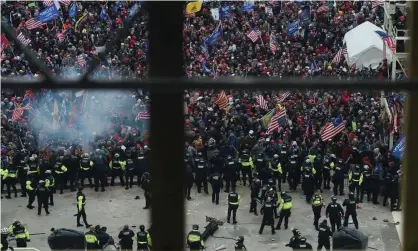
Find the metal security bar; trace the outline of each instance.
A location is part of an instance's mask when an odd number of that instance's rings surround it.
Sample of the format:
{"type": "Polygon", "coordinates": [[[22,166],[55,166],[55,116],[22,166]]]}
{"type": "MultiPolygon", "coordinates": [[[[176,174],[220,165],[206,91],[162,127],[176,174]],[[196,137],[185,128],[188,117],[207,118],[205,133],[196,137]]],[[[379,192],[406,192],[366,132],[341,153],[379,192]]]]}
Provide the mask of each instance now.
{"type": "MultiPolygon", "coordinates": [[[[183,173],[179,169],[183,164],[184,132],[183,109],[183,90],[189,88],[222,89],[302,89],[306,88],[319,89],[345,89],[408,90],[406,125],[407,147],[403,166],[404,170],[404,213],[405,217],[403,251],[418,251],[418,201],[415,194],[418,189],[418,168],[411,165],[416,163],[414,156],[418,150],[418,84],[414,81],[408,81],[397,83],[392,83],[381,81],[371,82],[319,81],[273,81],[265,79],[253,79],[210,81],[185,81],[184,77],[183,64],[182,34],[183,24],[183,2],[146,2],[143,8],[149,15],[149,54],[151,80],[141,82],[133,81],[92,81],[86,73],[80,80],[68,81],[56,80],[48,71],[44,64],[28,49],[22,46],[11,29],[2,22],[2,29],[6,36],[20,46],[30,62],[43,73],[44,81],[22,81],[6,80],[2,82],[2,88],[53,88],[57,89],[66,88],[113,88],[117,89],[128,88],[146,88],[151,90],[151,148],[153,149],[151,157],[151,171],[153,178],[152,222],[153,226],[153,249],[158,251],[169,250],[184,250],[184,216],[183,173]]],[[[418,77],[418,47],[413,45],[418,44],[418,15],[412,15],[413,11],[408,17],[411,32],[410,65],[409,74],[413,79],[418,77]]],[[[107,47],[119,41],[129,28],[127,22],[120,31],[113,42],[108,44],[107,47]]],[[[418,12],[418,2],[411,2],[411,9],[418,12]]],[[[88,75],[92,72],[97,62],[88,70],[88,75]]],[[[135,17],[139,16],[138,12],[135,17]]]]}

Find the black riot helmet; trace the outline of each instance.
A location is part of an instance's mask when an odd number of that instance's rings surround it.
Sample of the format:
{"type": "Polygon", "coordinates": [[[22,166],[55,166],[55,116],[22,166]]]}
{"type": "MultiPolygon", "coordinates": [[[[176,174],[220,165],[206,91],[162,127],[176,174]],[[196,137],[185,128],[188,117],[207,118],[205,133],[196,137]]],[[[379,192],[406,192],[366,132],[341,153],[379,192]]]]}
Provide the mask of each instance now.
{"type": "Polygon", "coordinates": [[[144,232],[145,230],[145,226],[144,225],[140,225],[139,229],[140,227],[140,231],[144,232]]]}
{"type": "Polygon", "coordinates": [[[231,160],[232,158],[231,154],[230,156],[229,154],[227,157],[227,160],[231,160]]]}
{"type": "Polygon", "coordinates": [[[352,192],[349,193],[349,198],[352,199],[354,198],[354,193],[352,192]]]}
{"type": "Polygon", "coordinates": [[[337,201],[337,197],[334,196],[331,198],[332,202],[336,203],[337,201]]]}
{"type": "Polygon", "coordinates": [[[44,158],[42,161],[43,164],[48,164],[48,159],[44,158]]]}
{"type": "Polygon", "coordinates": [[[244,236],[239,236],[238,241],[238,242],[243,243],[244,241],[244,236]]]}
{"type": "Polygon", "coordinates": [[[190,158],[190,154],[188,153],[186,153],[185,156],[186,159],[189,159],[190,158]]]}
{"type": "Polygon", "coordinates": [[[194,229],[192,230],[199,230],[199,226],[196,224],[194,224],[192,228],[194,229]]]}
{"type": "Polygon", "coordinates": [[[274,182],[271,178],[270,180],[269,178],[268,183],[270,186],[274,186],[274,182]]]}

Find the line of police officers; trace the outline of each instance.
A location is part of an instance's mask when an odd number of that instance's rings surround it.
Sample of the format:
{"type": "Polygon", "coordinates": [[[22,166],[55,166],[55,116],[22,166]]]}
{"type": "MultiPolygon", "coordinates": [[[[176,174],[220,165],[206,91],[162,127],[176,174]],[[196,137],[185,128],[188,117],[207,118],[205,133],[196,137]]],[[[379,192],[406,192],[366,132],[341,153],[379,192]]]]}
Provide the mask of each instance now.
{"type": "MultiPolygon", "coordinates": [[[[282,190],[282,183],[288,182],[290,191],[295,191],[300,183],[305,196],[306,202],[312,205],[315,229],[320,232],[319,243],[328,250],[329,244],[329,238],[324,238],[341,226],[341,220],[344,219],[344,226],[348,226],[348,221],[351,216],[355,226],[358,230],[357,212],[356,214],[357,203],[362,203],[365,193],[368,201],[372,200],[376,205],[380,189],[382,177],[386,177],[384,184],[384,206],[389,196],[391,200],[391,210],[399,209],[399,191],[397,170],[393,163],[380,169],[373,169],[367,164],[360,166],[364,162],[358,159],[359,151],[353,147],[353,153],[346,162],[332,154],[322,157],[320,148],[312,148],[305,158],[298,147],[289,147],[282,145],[278,153],[274,153],[270,159],[262,152],[252,156],[249,147],[244,147],[236,160],[231,153],[224,159],[214,145],[209,145],[206,156],[200,151],[195,157],[186,152],[184,160],[186,168],[186,180],[185,197],[190,200],[190,189],[196,182],[198,194],[204,187],[204,192],[208,194],[208,181],[212,187],[212,202],[219,205],[219,193],[225,183],[225,190],[228,194],[228,209],[227,220],[229,224],[231,213],[233,214],[233,224],[237,223],[236,218],[236,210],[239,205],[239,196],[235,191],[237,181],[247,185],[247,177],[251,192],[250,212],[258,216],[257,203],[263,203],[260,211],[263,215],[263,220],[259,231],[261,235],[265,225],[271,225],[273,235],[276,229],[280,229],[283,219],[285,228],[287,229],[292,206],[292,197],[282,190]],[[326,215],[330,220],[332,231],[328,231],[327,221],[319,222],[321,211],[325,206],[324,201],[321,195],[323,189],[331,190],[331,181],[334,185],[333,190],[334,196],[326,208],[326,215]],[[335,196],[344,195],[344,182],[348,173],[350,196],[342,202],[346,209],[345,213],[335,196]],[[274,218],[279,218],[278,224],[274,228],[274,218]],[[395,192],[390,191],[396,186],[395,192]],[[281,192],[279,198],[277,192],[281,192]]],[[[197,247],[201,240],[192,234],[193,240],[188,238],[188,242],[197,247]]],[[[297,238],[299,244],[309,247],[302,238],[297,238]]]]}

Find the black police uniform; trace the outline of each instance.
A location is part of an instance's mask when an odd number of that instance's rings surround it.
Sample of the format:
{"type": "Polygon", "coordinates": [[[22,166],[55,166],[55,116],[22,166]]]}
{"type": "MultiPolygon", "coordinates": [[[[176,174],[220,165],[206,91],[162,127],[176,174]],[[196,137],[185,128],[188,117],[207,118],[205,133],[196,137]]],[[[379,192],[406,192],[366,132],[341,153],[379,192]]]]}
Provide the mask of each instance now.
{"type": "Polygon", "coordinates": [[[288,178],[287,180],[289,184],[289,190],[294,191],[296,190],[300,182],[300,178],[301,174],[298,161],[294,158],[296,157],[292,157],[288,163],[287,166],[288,172],[288,178]]]}
{"type": "Polygon", "coordinates": [[[129,155],[126,161],[125,172],[126,185],[125,188],[127,190],[133,186],[135,173],[135,166],[134,161],[129,155]]]}
{"type": "Polygon", "coordinates": [[[92,165],[90,158],[88,157],[82,157],[80,161],[79,166],[80,166],[78,175],[81,186],[82,187],[84,187],[84,179],[87,178],[88,178],[88,180],[90,187],[93,187],[92,178],[92,172],[91,167],[92,169],[91,163],[92,165]]]}
{"type": "Polygon", "coordinates": [[[204,191],[207,195],[208,193],[208,180],[207,182],[208,174],[208,167],[206,163],[203,159],[200,159],[200,160],[196,167],[195,177],[198,193],[201,193],[202,183],[203,185],[204,191]]]}
{"type": "Polygon", "coordinates": [[[132,250],[133,248],[133,238],[135,235],[135,233],[130,229],[124,229],[122,230],[121,230],[118,236],[118,237],[120,240],[121,249],[124,250],[132,250]]]}
{"type": "Polygon", "coordinates": [[[261,187],[261,183],[259,179],[258,178],[254,178],[251,184],[251,196],[250,209],[249,213],[254,212],[255,215],[258,215],[257,208],[257,199],[259,199],[259,195],[261,187]]]}
{"type": "Polygon", "coordinates": [[[219,194],[221,189],[222,183],[222,179],[221,175],[217,172],[216,172],[212,174],[210,179],[212,188],[212,203],[215,203],[216,201],[217,206],[219,203],[219,194]]]}
{"type": "Polygon", "coordinates": [[[49,190],[46,186],[45,188],[45,183],[39,183],[38,186],[36,193],[37,195],[38,213],[39,216],[41,213],[42,206],[43,206],[47,215],[51,213],[49,212],[48,207],[48,200],[50,191],[49,190]]]}
{"type": "Polygon", "coordinates": [[[185,181],[186,179],[185,195],[188,200],[192,199],[191,198],[190,195],[191,189],[193,185],[194,181],[194,177],[193,170],[190,166],[188,167],[186,167],[186,174],[185,181]]]}
{"type": "Polygon", "coordinates": [[[335,202],[330,202],[327,207],[326,210],[326,216],[329,217],[331,226],[332,228],[332,232],[339,229],[341,225],[341,219],[344,215],[344,211],[342,207],[339,203],[335,202]]]}
{"type": "Polygon", "coordinates": [[[361,204],[363,201],[364,195],[366,192],[367,196],[367,201],[369,202],[371,199],[372,190],[371,189],[371,184],[372,180],[370,171],[366,170],[363,173],[363,181],[361,185],[361,191],[360,200],[361,204]]]}
{"type": "Polygon", "coordinates": [[[246,251],[247,249],[245,245],[244,246],[243,242],[239,242],[239,241],[235,243],[235,249],[236,251],[241,250],[242,250],[246,251]]]}
{"type": "Polygon", "coordinates": [[[344,170],[343,165],[340,161],[335,167],[334,169],[334,173],[332,179],[332,181],[334,185],[333,190],[334,196],[336,196],[338,195],[337,193],[339,189],[339,195],[342,195],[340,196],[344,195],[344,191],[343,193],[344,187],[344,170]]]}
{"type": "Polygon", "coordinates": [[[325,158],[324,160],[323,167],[323,188],[325,189],[329,189],[331,188],[330,185],[331,176],[330,175],[331,168],[334,164],[329,158],[325,158]]]}
{"type": "Polygon", "coordinates": [[[310,203],[312,196],[314,192],[314,188],[315,182],[314,175],[309,172],[305,172],[307,173],[303,174],[302,188],[304,192],[307,204],[308,203],[310,203]]]}
{"type": "Polygon", "coordinates": [[[223,191],[229,193],[229,190],[231,186],[233,190],[234,189],[236,188],[236,183],[238,179],[239,175],[239,164],[235,159],[229,158],[228,158],[225,165],[224,176],[225,182],[226,180],[225,191],[223,191]]]}
{"type": "Polygon", "coordinates": [[[145,203],[145,207],[142,209],[149,209],[151,206],[151,178],[149,174],[148,176],[145,172],[141,178],[141,184],[142,188],[144,191],[145,203]]]}
{"type": "Polygon", "coordinates": [[[326,222],[322,222],[319,226],[318,240],[318,244],[317,251],[321,251],[323,246],[328,251],[330,250],[330,238],[332,235],[332,233],[329,226],[328,226],[326,222]]]}
{"type": "Polygon", "coordinates": [[[347,207],[346,208],[344,220],[344,226],[347,227],[348,225],[349,216],[351,216],[353,220],[354,224],[357,230],[359,227],[357,217],[356,207],[357,205],[356,200],[353,195],[351,198],[350,197],[343,202],[343,206],[347,207]]]}
{"type": "Polygon", "coordinates": [[[7,176],[5,181],[6,183],[7,190],[7,194],[6,198],[11,198],[11,188],[12,186],[13,190],[15,197],[17,197],[17,191],[16,186],[18,174],[18,170],[17,169],[14,165],[10,165],[7,169],[7,176]]]}
{"type": "Polygon", "coordinates": [[[318,229],[318,222],[321,216],[321,210],[323,206],[323,199],[321,195],[314,195],[313,199],[312,200],[312,208],[314,216],[314,220],[313,224],[315,227],[317,231],[318,229]]]}
{"type": "Polygon", "coordinates": [[[236,218],[236,213],[239,206],[240,196],[235,192],[230,192],[228,195],[228,209],[227,218],[227,222],[230,223],[231,212],[232,212],[233,218],[233,224],[235,224],[237,223],[236,218]]]}
{"type": "Polygon", "coordinates": [[[265,202],[262,207],[260,211],[260,212],[263,216],[262,223],[259,232],[259,234],[262,234],[264,229],[265,225],[270,225],[271,227],[272,234],[275,234],[274,217],[274,210],[275,206],[273,201],[269,201],[271,202],[265,202]]]}

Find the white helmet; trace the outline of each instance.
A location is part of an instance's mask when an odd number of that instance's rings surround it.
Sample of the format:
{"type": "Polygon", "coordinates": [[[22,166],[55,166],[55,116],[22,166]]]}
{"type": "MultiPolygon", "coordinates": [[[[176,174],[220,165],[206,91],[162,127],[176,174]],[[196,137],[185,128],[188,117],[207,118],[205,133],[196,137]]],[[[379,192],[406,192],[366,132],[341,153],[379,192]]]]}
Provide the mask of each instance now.
{"type": "Polygon", "coordinates": [[[35,158],[33,156],[28,159],[31,161],[35,161],[35,158]]]}
{"type": "Polygon", "coordinates": [[[1,231],[1,235],[5,235],[9,234],[9,229],[7,228],[2,228],[1,231]]]}
{"type": "Polygon", "coordinates": [[[118,158],[120,156],[117,152],[114,156],[116,158],[118,158]]]}
{"type": "Polygon", "coordinates": [[[331,154],[330,157],[332,158],[336,158],[336,155],[335,154],[331,154]]]}
{"type": "Polygon", "coordinates": [[[51,170],[47,170],[46,169],[45,174],[51,174],[51,170]]]}

